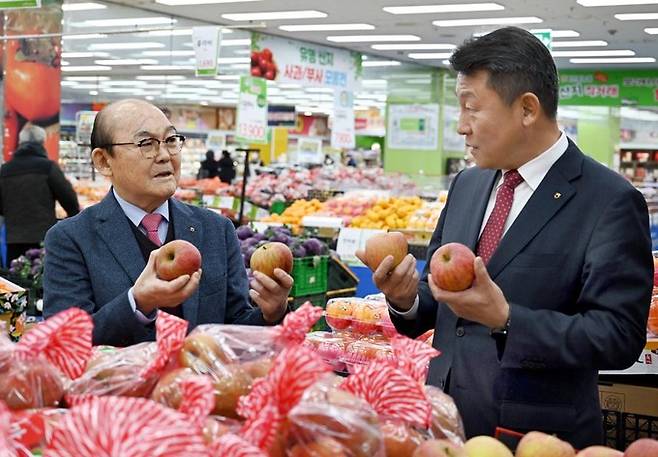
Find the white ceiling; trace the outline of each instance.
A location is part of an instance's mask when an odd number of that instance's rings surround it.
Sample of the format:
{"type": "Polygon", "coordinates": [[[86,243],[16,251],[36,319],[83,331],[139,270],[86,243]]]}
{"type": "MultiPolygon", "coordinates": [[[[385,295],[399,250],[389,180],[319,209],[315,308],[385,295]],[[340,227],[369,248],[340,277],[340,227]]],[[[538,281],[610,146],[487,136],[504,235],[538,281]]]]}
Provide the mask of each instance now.
{"type": "MultiPolygon", "coordinates": [[[[237,75],[248,73],[249,29],[335,46],[325,38],[331,35],[416,35],[421,39],[413,43],[457,45],[474,34],[490,31],[497,27],[458,27],[440,28],[431,24],[435,20],[491,17],[534,16],[544,19],[542,23],[524,26],[531,29],[575,30],[581,35],[577,38],[554,39],[554,42],[577,40],[606,40],[609,46],[555,49],[560,51],[617,50],[630,50],[638,57],[658,57],[658,35],[649,35],[643,29],[658,26],[658,19],[650,21],[621,21],[613,17],[618,13],[658,13],[658,5],[584,8],[572,0],[491,0],[506,8],[500,11],[435,14],[394,15],[383,11],[382,7],[433,4],[467,3],[467,0],[454,0],[447,2],[434,2],[427,0],[291,0],[267,0],[207,5],[166,6],[151,0],[122,0],[106,1],[92,0],[108,7],[104,9],[64,12],[64,34],[109,33],[105,38],[64,39],[64,60],[69,67],[93,65],[100,59],[151,59],[159,65],[192,65],[193,55],[158,56],[148,51],[191,51],[191,35],[173,36],[156,36],[133,33],[136,29],[173,27],[177,31],[194,25],[215,24],[230,26],[233,30],[224,34],[223,40],[243,40],[244,44],[236,46],[222,46],[220,58],[243,59],[245,63],[220,63],[221,78],[200,88],[192,70],[144,70],[139,65],[113,66],[109,71],[64,71],[63,98],[72,100],[113,99],[131,95],[146,96],[173,101],[216,104],[233,104],[237,96],[237,75]],[[222,14],[235,13],[296,10],[316,10],[326,13],[327,17],[320,19],[302,19],[247,23],[235,22],[222,18],[222,14]],[[333,24],[338,23],[366,23],[374,26],[374,30],[334,32],[284,32],[278,26],[296,24],[333,24]],[[104,55],[88,57],[70,56],[70,52],[90,52],[97,44],[118,43],[152,43],[153,49],[106,50],[104,55]],[[133,25],[125,27],[92,27],[81,25],[84,20],[134,17],[133,25]],[[144,26],[139,18],[166,16],[176,19],[170,24],[144,26]],[[137,76],[174,75],[185,80],[136,81],[137,76]],[[110,81],[71,81],[69,77],[103,76],[110,81]]],[[[364,87],[357,97],[357,105],[383,106],[386,92],[386,79],[430,66],[445,67],[443,60],[416,60],[409,58],[408,53],[424,51],[378,51],[371,48],[372,44],[389,44],[393,41],[376,43],[342,43],[337,46],[365,52],[368,60],[398,60],[404,63],[396,67],[364,68],[364,87]]],[[[272,85],[280,103],[285,100],[315,110],[332,109],[328,94],[312,94],[298,88],[281,88],[272,85]]],[[[658,63],[626,65],[574,65],[565,57],[555,57],[558,68],[658,68],[658,63]]],[[[484,3],[489,0],[470,0],[484,3]]],[[[80,3],[76,0],[64,4],[80,3]]]]}

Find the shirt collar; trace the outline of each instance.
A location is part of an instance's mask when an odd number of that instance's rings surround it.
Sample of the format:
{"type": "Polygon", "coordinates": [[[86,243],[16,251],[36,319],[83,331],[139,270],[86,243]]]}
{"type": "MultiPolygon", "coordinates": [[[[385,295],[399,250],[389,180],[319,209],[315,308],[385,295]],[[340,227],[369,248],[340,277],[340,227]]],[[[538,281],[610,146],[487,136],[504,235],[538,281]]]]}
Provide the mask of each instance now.
{"type": "MultiPolygon", "coordinates": [[[[555,162],[565,153],[568,147],[568,140],[565,133],[561,132],[559,139],[548,149],[533,159],[519,167],[517,170],[524,180],[532,190],[534,192],[555,162]]],[[[502,185],[503,180],[501,179],[498,186],[502,185]]],[[[502,170],[504,174],[507,170],[502,170]]]]}
{"type": "MultiPolygon", "coordinates": [[[[112,188],[113,194],[125,214],[137,228],[140,225],[142,220],[148,213],[136,206],[120,197],[114,188],[112,188]]],[[[169,221],[169,212],[168,201],[165,201],[162,205],[157,208],[153,213],[161,214],[168,223],[169,221]]]]}

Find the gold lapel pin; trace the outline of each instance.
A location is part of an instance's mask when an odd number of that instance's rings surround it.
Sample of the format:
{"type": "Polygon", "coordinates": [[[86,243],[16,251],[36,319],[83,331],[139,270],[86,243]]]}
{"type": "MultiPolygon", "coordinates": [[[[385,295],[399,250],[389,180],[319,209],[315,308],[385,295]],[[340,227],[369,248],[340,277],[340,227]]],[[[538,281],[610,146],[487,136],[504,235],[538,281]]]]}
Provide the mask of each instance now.
{"type": "Polygon", "coordinates": [[[190,232],[195,232],[195,228],[193,227],[189,227],[190,232]]]}
{"type": "Polygon", "coordinates": [[[554,195],[554,199],[559,199],[561,197],[561,193],[557,192],[554,195]]]}

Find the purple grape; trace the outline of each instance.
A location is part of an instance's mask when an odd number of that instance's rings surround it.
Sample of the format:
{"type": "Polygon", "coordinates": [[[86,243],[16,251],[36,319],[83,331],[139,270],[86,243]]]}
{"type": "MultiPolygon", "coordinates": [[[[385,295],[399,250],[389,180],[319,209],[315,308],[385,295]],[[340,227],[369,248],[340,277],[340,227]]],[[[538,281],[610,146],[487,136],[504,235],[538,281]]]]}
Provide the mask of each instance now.
{"type": "Polygon", "coordinates": [[[236,229],[236,233],[237,237],[241,240],[245,240],[253,236],[254,234],[253,230],[247,225],[242,225],[236,229]]]}

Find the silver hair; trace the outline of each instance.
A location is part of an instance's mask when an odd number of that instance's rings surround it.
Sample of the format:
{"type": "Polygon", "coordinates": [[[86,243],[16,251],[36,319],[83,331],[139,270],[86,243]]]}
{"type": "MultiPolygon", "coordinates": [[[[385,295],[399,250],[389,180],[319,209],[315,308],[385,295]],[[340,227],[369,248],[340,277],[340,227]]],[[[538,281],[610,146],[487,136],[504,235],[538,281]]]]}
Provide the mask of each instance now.
{"type": "Polygon", "coordinates": [[[42,128],[34,124],[28,123],[21,130],[19,134],[19,143],[32,142],[43,144],[46,138],[46,131],[42,128]]]}

